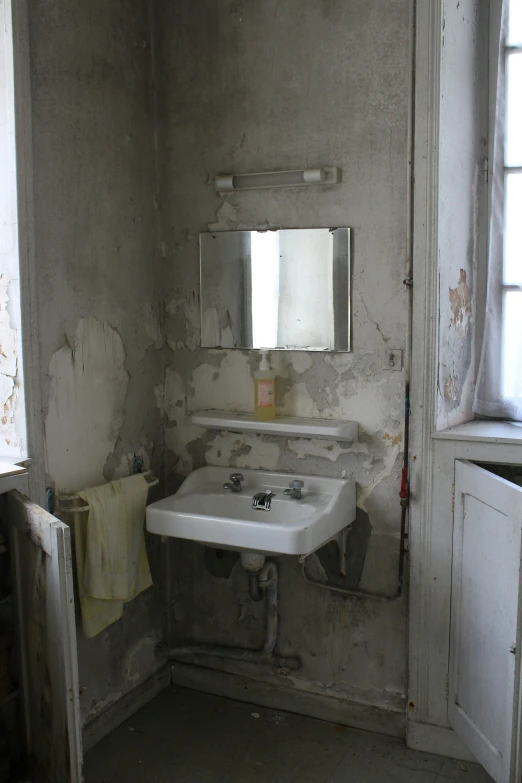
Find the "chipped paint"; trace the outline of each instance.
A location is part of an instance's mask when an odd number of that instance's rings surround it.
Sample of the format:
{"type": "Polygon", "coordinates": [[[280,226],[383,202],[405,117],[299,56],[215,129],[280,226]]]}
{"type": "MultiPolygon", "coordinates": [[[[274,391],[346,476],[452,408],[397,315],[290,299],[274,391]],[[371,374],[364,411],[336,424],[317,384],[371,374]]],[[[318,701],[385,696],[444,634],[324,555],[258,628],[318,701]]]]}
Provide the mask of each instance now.
{"type": "Polygon", "coordinates": [[[114,448],[124,420],[124,404],[130,376],[125,368],[125,350],[119,334],[107,324],[92,318],[80,319],[72,340],[53,355],[49,364],[50,386],[48,413],[45,422],[45,430],[47,470],[55,484],[56,492],[73,492],[105,482],[103,467],[114,448]]]}
{"type": "Polygon", "coordinates": [[[471,405],[474,383],[471,371],[474,356],[473,335],[473,304],[472,293],[467,281],[468,276],[464,268],[460,268],[458,283],[454,288],[450,287],[447,303],[441,302],[441,320],[446,312],[449,318],[449,325],[440,336],[440,344],[437,423],[439,427],[447,427],[468,419],[471,414],[471,405]]]}
{"type": "Polygon", "coordinates": [[[342,448],[339,443],[316,439],[297,439],[288,441],[288,448],[296,454],[297,458],[303,460],[312,457],[317,457],[336,462],[341,455],[350,453],[351,449],[342,448]]]}
{"type": "Polygon", "coordinates": [[[449,298],[451,309],[453,315],[451,322],[461,338],[465,338],[468,334],[472,315],[472,302],[470,289],[466,281],[467,276],[465,269],[460,269],[460,275],[457,287],[449,290],[449,298]]]}
{"type": "Polygon", "coordinates": [[[310,354],[303,352],[297,353],[292,354],[291,362],[292,366],[296,373],[302,374],[311,368],[313,363],[310,354]]]}
{"type": "Polygon", "coordinates": [[[388,446],[395,446],[402,442],[402,433],[398,433],[394,435],[390,435],[389,433],[385,432],[383,435],[383,439],[388,446]]]}
{"type": "Polygon", "coordinates": [[[158,306],[150,302],[145,302],[143,306],[143,320],[145,331],[151,342],[158,349],[162,348],[163,341],[162,330],[158,306]]]}
{"type": "Polygon", "coordinates": [[[200,316],[199,291],[191,290],[188,294],[180,299],[176,298],[170,300],[166,305],[166,313],[171,319],[170,329],[176,331],[176,324],[180,324],[181,331],[184,336],[176,341],[176,346],[181,347],[186,347],[194,351],[200,344],[201,331],[200,316]]]}
{"type": "Polygon", "coordinates": [[[444,399],[451,402],[457,402],[457,377],[450,375],[445,378],[444,384],[444,399]]]}
{"type": "Polygon", "coordinates": [[[238,209],[234,205],[227,201],[223,201],[218,210],[216,216],[216,221],[207,224],[209,231],[218,231],[235,230],[238,226],[238,209]]]}

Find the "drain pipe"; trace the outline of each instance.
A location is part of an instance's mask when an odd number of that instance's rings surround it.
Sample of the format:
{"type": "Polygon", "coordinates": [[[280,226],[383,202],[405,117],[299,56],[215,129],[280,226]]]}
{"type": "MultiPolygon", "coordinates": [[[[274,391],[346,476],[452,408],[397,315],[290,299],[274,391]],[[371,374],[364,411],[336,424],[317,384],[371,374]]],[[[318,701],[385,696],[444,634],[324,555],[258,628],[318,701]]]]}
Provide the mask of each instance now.
{"type": "Polygon", "coordinates": [[[264,596],[266,603],[266,633],[264,645],[260,650],[253,650],[216,645],[191,645],[179,647],[159,646],[156,650],[157,655],[164,658],[197,665],[205,665],[207,658],[216,658],[257,664],[276,668],[279,674],[286,675],[301,668],[301,660],[294,656],[276,656],[274,652],[277,640],[278,622],[278,575],[276,563],[272,561],[265,562],[265,557],[255,553],[241,552],[241,561],[248,574],[249,582],[249,593],[253,600],[261,600],[264,596]]]}
{"type": "Polygon", "coordinates": [[[277,596],[278,578],[278,574],[276,564],[272,561],[268,561],[259,574],[259,588],[266,594],[266,606],[267,618],[266,637],[265,644],[263,649],[266,654],[272,654],[275,648],[277,638],[278,622],[278,600],[277,596]]]}

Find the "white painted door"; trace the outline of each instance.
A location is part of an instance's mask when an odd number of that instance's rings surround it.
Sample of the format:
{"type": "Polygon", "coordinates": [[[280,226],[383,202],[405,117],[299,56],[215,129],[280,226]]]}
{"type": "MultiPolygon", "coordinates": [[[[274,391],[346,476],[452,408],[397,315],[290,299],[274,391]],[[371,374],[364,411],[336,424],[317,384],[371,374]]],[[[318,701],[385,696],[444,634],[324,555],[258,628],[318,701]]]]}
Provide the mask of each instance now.
{"type": "Polygon", "coordinates": [[[472,463],[456,460],[452,584],[449,697],[449,718],[451,724],[464,742],[497,783],[520,783],[520,646],[521,608],[520,587],[522,512],[522,488],[472,463]]]}
{"type": "Polygon", "coordinates": [[[15,590],[20,648],[23,705],[31,780],[47,783],[82,783],[82,754],[77,656],[70,531],[67,526],[17,491],[6,493],[3,512],[9,525],[16,582],[15,590]]]}

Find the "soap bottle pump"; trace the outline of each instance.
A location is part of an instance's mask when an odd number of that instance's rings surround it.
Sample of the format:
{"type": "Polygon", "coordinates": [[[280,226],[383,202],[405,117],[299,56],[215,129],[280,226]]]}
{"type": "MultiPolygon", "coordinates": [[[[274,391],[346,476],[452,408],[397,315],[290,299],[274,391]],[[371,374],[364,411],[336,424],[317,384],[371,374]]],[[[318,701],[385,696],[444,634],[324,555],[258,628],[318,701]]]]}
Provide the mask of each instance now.
{"type": "Polygon", "coordinates": [[[269,421],[275,419],[275,373],[271,370],[269,360],[269,351],[261,350],[261,362],[258,370],[254,372],[254,415],[256,420],[261,421],[269,421]]]}

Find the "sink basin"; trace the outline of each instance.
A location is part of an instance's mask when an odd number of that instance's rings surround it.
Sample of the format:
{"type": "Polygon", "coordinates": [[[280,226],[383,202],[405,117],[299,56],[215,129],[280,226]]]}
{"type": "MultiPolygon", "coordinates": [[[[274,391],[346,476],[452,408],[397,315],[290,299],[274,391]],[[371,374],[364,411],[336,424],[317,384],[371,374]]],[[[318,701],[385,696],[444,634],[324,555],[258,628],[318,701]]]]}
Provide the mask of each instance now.
{"type": "Polygon", "coordinates": [[[253,470],[240,470],[244,478],[241,492],[235,493],[222,488],[235,469],[208,466],[197,470],[188,476],[176,494],[148,506],[146,512],[146,526],[148,531],[160,535],[192,540],[223,549],[246,550],[267,554],[306,555],[317,549],[354,521],[356,512],[355,485],[353,481],[253,470]],[[253,494],[270,489],[274,494],[269,511],[252,509],[253,494]],[[301,500],[294,499],[283,494],[293,477],[304,481],[301,500]]]}

